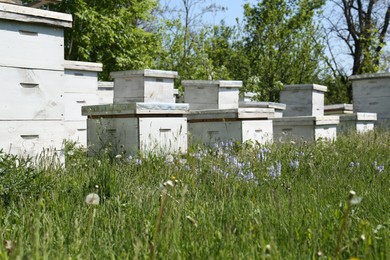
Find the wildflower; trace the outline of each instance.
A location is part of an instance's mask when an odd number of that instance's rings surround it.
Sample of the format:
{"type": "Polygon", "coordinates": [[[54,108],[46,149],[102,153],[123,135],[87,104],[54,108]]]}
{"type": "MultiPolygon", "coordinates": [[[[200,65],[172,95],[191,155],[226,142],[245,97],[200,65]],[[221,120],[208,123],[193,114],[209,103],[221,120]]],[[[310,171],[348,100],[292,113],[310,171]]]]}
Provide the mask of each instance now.
{"type": "Polygon", "coordinates": [[[71,150],[66,153],[70,156],[73,156],[74,155],[74,151],[72,150],[71,150]]]}
{"type": "Polygon", "coordinates": [[[13,244],[11,240],[4,240],[3,243],[8,255],[10,255],[12,252],[13,248],[13,244]]]}
{"type": "Polygon", "coordinates": [[[366,240],[365,235],[363,233],[360,237],[361,240],[364,241],[366,240]]]}
{"type": "Polygon", "coordinates": [[[271,246],[272,245],[268,244],[266,246],[266,254],[270,254],[271,250],[271,246]]]}
{"type": "Polygon", "coordinates": [[[379,173],[383,172],[384,170],[384,165],[379,165],[381,166],[377,166],[376,169],[379,173]]]}
{"type": "Polygon", "coordinates": [[[165,182],[163,184],[164,187],[168,186],[173,187],[174,187],[174,182],[171,180],[169,180],[165,182]]]}
{"type": "Polygon", "coordinates": [[[299,165],[299,160],[297,159],[293,160],[295,161],[290,161],[289,166],[295,170],[298,169],[299,165]]]}
{"type": "Polygon", "coordinates": [[[272,166],[268,168],[269,170],[269,174],[272,178],[276,179],[275,178],[281,175],[281,164],[282,163],[278,162],[276,168],[274,165],[270,165],[272,166]]]}
{"type": "Polygon", "coordinates": [[[169,155],[166,156],[165,161],[167,163],[173,163],[174,159],[174,157],[173,156],[169,154],[169,155]]]}
{"type": "Polygon", "coordinates": [[[119,154],[114,157],[117,159],[121,159],[123,157],[121,156],[123,155],[119,154]]]}
{"type": "Polygon", "coordinates": [[[351,205],[355,205],[360,203],[362,201],[362,197],[360,197],[356,196],[356,192],[352,190],[349,193],[349,202],[351,205]]]}
{"type": "Polygon", "coordinates": [[[135,161],[136,165],[141,165],[142,164],[142,160],[140,159],[136,159],[135,161]]]}
{"type": "Polygon", "coordinates": [[[86,196],[86,203],[89,205],[99,205],[100,199],[99,195],[95,193],[91,193],[86,196]]]}

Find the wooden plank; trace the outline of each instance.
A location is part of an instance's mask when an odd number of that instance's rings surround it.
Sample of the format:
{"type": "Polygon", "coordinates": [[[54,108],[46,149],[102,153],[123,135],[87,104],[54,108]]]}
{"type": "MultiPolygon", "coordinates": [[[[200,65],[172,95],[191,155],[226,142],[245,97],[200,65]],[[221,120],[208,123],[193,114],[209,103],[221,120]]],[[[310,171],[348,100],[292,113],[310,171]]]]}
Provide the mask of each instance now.
{"type": "Polygon", "coordinates": [[[0,67],[0,77],[2,81],[0,88],[3,94],[0,97],[0,119],[20,120],[47,119],[63,119],[64,107],[62,95],[63,93],[63,74],[57,71],[21,69],[4,67],[0,67]]]}
{"type": "Polygon", "coordinates": [[[48,27],[39,25],[0,20],[0,66],[6,66],[11,67],[40,69],[57,70],[63,71],[64,51],[64,45],[63,30],[55,27],[48,27]]]}
{"type": "Polygon", "coordinates": [[[8,121],[0,120],[0,148],[7,152],[24,156],[35,156],[42,152],[42,150],[47,148],[61,150],[64,138],[65,138],[63,122],[61,121],[49,121],[45,120],[29,121],[13,121],[15,120],[8,121]]]}
{"type": "Polygon", "coordinates": [[[188,143],[187,138],[187,118],[139,118],[139,131],[140,149],[145,152],[160,153],[166,154],[167,153],[183,153],[187,152],[188,143]]]}
{"type": "Polygon", "coordinates": [[[44,10],[36,9],[28,7],[14,5],[10,4],[0,3],[0,19],[15,20],[15,21],[36,23],[40,23],[55,26],[65,27],[72,28],[72,15],[68,14],[44,10]]]}

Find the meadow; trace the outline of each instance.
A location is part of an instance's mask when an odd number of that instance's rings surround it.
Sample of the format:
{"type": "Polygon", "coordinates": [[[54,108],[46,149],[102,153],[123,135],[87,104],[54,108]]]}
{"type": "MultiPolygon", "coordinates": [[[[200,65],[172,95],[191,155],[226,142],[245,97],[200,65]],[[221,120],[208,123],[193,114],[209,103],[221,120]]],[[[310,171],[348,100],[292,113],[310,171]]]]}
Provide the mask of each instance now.
{"type": "Polygon", "coordinates": [[[390,259],[390,132],[377,131],[362,135],[352,134],[341,136],[334,142],[298,143],[275,144],[264,146],[251,143],[240,144],[231,142],[221,143],[212,147],[192,146],[186,155],[145,155],[129,156],[122,153],[112,157],[103,152],[100,156],[89,158],[83,149],[68,143],[65,153],[66,166],[61,165],[55,157],[44,153],[38,158],[22,159],[2,151],[0,157],[0,239],[4,242],[0,249],[0,259],[390,259]]]}

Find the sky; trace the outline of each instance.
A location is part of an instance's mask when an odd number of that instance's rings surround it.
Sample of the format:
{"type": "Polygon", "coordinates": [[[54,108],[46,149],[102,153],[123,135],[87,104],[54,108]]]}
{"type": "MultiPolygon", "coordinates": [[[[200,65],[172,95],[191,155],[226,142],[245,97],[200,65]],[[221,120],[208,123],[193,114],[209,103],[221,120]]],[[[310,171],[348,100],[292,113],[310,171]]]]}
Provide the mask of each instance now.
{"type": "MultiPolygon", "coordinates": [[[[224,12],[219,12],[215,14],[209,13],[204,16],[204,21],[210,22],[212,24],[219,24],[220,20],[225,20],[226,25],[236,25],[236,18],[242,19],[244,10],[243,5],[247,3],[253,4],[258,2],[258,0],[208,0],[207,4],[209,5],[214,3],[219,6],[227,7],[227,10],[224,12]]],[[[176,6],[183,6],[180,4],[183,0],[162,0],[162,2],[168,2],[171,7],[176,6]]]]}

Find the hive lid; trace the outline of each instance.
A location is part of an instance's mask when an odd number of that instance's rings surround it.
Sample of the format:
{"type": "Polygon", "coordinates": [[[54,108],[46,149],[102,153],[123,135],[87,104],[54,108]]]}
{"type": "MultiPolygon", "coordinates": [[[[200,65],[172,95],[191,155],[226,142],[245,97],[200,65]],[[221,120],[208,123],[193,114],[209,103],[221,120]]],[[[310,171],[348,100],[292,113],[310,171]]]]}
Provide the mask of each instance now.
{"type": "Polygon", "coordinates": [[[52,26],[65,27],[72,28],[72,15],[56,12],[38,9],[23,6],[19,6],[14,4],[0,3],[0,19],[11,20],[22,22],[44,24],[50,25],[52,26]]]}
{"type": "Polygon", "coordinates": [[[65,60],[64,63],[64,67],[65,69],[74,70],[86,71],[101,72],[103,67],[104,66],[100,63],[88,62],[77,61],[65,60]]]}
{"type": "Polygon", "coordinates": [[[376,121],[377,119],[377,114],[375,113],[356,113],[352,114],[348,114],[340,116],[340,121],[376,121]]]}
{"type": "Polygon", "coordinates": [[[340,120],[339,116],[298,116],[294,117],[289,117],[277,118],[273,119],[274,126],[275,125],[334,125],[339,124],[340,120]]]}
{"type": "Polygon", "coordinates": [[[353,109],[353,105],[351,104],[333,104],[329,105],[325,105],[324,108],[325,111],[340,110],[345,110],[352,111],[353,109]]]}
{"type": "Polygon", "coordinates": [[[147,69],[143,70],[131,70],[125,71],[111,72],[110,75],[113,79],[118,78],[125,78],[139,76],[147,77],[164,78],[177,78],[178,76],[178,72],[174,71],[154,70],[147,69]]]}
{"type": "Polygon", "coordinates": [[[264,119],[273,118],[275,114],[275,110],[272,108],[240,108],[236,109],[219,109],[197,110],[191,110],[187,117],[188,117],[188,120],[194,120],[217,119],[264,119]]]}
{"type": "Polygon", "coordinates": [[[297,84],[295,85],[286,85],[283,90],[284,91],[288,91],[305,90],[313,90],[322,92],[326,92],[327,91],[327,87],[322,85],[314,84],[297,84]]]}
{"type": "Polygon", "coordinates": [[[242,81],[219,80],[184,80],[183,79],[182,84],[184,87],[190,87],[194,86],[196,87],[200,86],[209,87],[217,86],[218,87],[229,88],[227,87],[234,88],[238,88],[242,87],[242,81]]]}
{"type": "Polygon", "coordinates": [[[104,105],[84,106],[82,108],[82,115],[89,116],[98,116],[121,115],[131,115],[154,114],[162,114],[160,115],[169,114],[184,114],[188,113],[189,109],[189,105],[184,103],[153,103],[133,102],[135,103],[113,104],[104,105]]]}
{"type": "Polygon", "coordinates": [[[383,78],[390,78],[390,72],[383,72],[381,73],[366,74],[356,75],[350,76],[349,78],[351,81],[356,80],[376,79],[383,78]]]}
{"type": "Polygon", "coordinates": [[[280,103],[271,102],[267,102],[245,101],[240,101],[239,103],[239,107],[246,108],[254,107],[263,108],[273,108],[276,110],[285,110],[286,108],[286,104],[280,103]]]}

